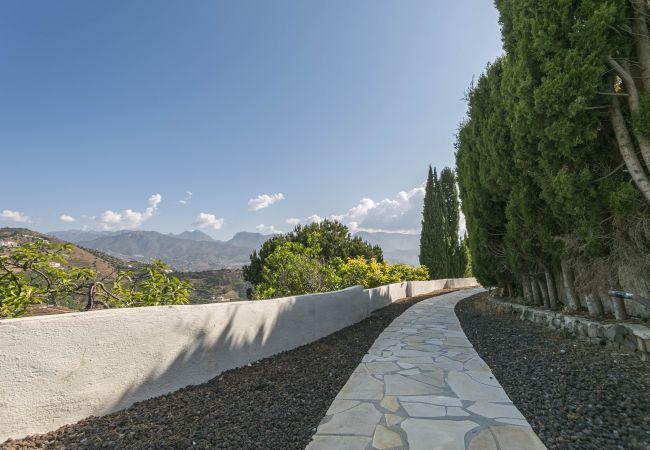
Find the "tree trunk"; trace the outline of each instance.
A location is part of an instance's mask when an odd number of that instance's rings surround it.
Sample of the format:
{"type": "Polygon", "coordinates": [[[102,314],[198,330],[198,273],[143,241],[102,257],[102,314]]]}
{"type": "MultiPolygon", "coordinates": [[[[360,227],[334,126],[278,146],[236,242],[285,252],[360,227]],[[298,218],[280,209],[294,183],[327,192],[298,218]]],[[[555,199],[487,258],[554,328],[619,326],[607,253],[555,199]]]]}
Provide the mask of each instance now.
{"type": "Polygon", "coordinates": [[[634,12],[634,17],[632,21],[632,28],[635,39],[637,58],[639,63],[642,83],[643,87],[646,92],[650,92],[650,38],[648,31],[647,17],[650,12],[647,8],[644,0],[632,0],[634,12]]]}
{"type": "Polygon", "coordinates": [[[542,296],[537,283],[534,277],[530,276],[529,275],[528,280],[530,284],[533,297],[533,303],[535,306],[539,306],[543,304],[542,296]]]}
{"type": "MultiPolygon", "coordinates": [[[[641,97],[633,77],[628,68],[624,67],[613,58],[609,56],[608,61],[609,65],[614,69],[617,75],[622,79],[627,95],[629,109],[632,116],[636,116],[641,114],[641,97]]],[[[632,133],[636,139],[646,168],[650,170],[650,141],[639,131],[632,126],[632,133]]],[[[629,129],[621,112],[621,119],[633,149],[634,147],[632,141],[629,137],[629,129]]],[[[612,99],[614,108],[620,110],[620,104],[617,96],[613,94],[612,99]]],[[[615,129],[617,137],[618,141],[618,133],[615,129]]]]}
{"type": "Polygon", "coordinates": [[[85,309],[87,310],[91,310],[94,306],[94,301],[96,289],[96,287],[94,283],[88,287],[87,302],[85,309]]]}
{"type": "Polygon", "coordinates": [[[626,320],[628,316],[627,315],[624,299],[614,297],[610,297],[607,292],[603,290],[599,292],[601,298],[603,302],[607,299],[611,302],[613,314],[617,320],[626,320]]]}
{"type": "Polygon", "coordinates": [[[526,276],[522,274],[521,278],[521,282],[523,293],[524,303],[529,304],[531,304],[533,300],[531,294],[530,288],[530,284],[526,276]]]}
{"type": "Polygon", "coordinates": [[[549,301],[549,305],[552,310],[556,310],[558,307],[557,295],[555,291],[555,287],[554,280],[552,274],[549,269],[545,267],[544,269],[547,288],[549,301]]]}
{"type": "Polygon", "coordinates": [[[585,299],[589,313],[590,317],[599,317],[603,315],[603,306],[601,300],[597,296],[591,293],[585,295],[585,299]]]}
{"type": "Polygon", "coordinates": [[[643,167],[636,154],[635,148],[628,130],[623,116],[618,98],[614,96],[612,100],[612,106],[610,116],[615,133],[620,152],[627,168],[635,184],[650,205],[650,180],[645,172],[643,167]]]}
{"type": "Polygon", "coordinates": [[[571,310],[576,311],[580,309],[580,304],[575,290],[572,271],[567,262],[563,260],[561,263],[562,275],[564,286],[565,297],[567,301],[568,305],[571,310]]]}
{"type": "Polygon", "coordinates": [[[559,304],[562,305],[567,306],[568,304],[564,290],[563,283],[563,277],[561,271],[556,271],[553,275],[554,279],[555,287],[559,304]]]}
{"type": "Polygon", "coordinates": [[[540,280],[537,278],[535,278],[535,282],[536,282],[539,288],[541,295],[544,307],[550,307],[549,297],[546,288],[545,284],[540,280]]]}

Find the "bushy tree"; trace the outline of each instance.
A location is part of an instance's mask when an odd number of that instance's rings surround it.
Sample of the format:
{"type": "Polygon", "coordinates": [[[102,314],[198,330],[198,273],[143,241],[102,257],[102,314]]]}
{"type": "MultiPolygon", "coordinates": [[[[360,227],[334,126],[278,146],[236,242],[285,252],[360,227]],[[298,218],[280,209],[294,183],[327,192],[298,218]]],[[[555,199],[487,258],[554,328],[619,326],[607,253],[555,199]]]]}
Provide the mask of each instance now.
{"type": "Polygon", "coordinates": [[[372,246],[358,238],[351,236],[346,226],[335,221],[325,221],[321,223],[296,227],[292,232],[271,238],[263,244],[259,252],[254,252],[251,256],[251,262],[244,270],[244,277],[256,286],[251,298],[262,299],[322,292],[340,289],[359,284],[367,288],[402,281],[428,279],[426,267],[416,268],[401,264],[391,265],[383,261],[381,249],[377,246],[372,246]]]}
{"type": "Polygon", "coordinates": [[[379,246],[374,246],[357,237],[353,237],[346,226],[339,222],[326,219],[319,223],[314,223],[303,226],[299,224],[289,233],[274,236],[263,243],[259,251],[254,251],[250,256],[250,263],[243,268],[244,279],[254,285],[261,283],[263,269],[266,265],[266,259],[281,245],[288,242],[298,243],[306,247],[318,246],[318,257],[322,262],[327,263],[335,258],[343,259],[361,257],[368,259],[374,258],[378,261],[383,261],[383,252],[379,246]]]}
{"type": "Polygon", "coordinates": [[[278,245],[275,249],[265,260],[265,264],[261,272],[261,282],[256,285],[256,298],[261,299],[327,291],[335,289],[338,283],[332,271],[319,258],[318,246],[308,247],[298,242],[286,242],[278,245]]]}

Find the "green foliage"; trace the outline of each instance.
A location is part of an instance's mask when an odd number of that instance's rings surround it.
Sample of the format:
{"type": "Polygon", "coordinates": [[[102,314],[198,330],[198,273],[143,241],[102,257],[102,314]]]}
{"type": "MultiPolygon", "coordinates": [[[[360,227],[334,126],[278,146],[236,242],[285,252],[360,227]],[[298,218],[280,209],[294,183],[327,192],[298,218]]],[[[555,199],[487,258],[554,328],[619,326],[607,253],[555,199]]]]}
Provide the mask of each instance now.
{"type": "Polygon", "coordinates": [[[319,260],[318,247],[307,247],[300,243],[294,242],[286,242],[276,247],[274,251],[267,257],[261,275],[261,281],[256,287],[256,299],[262,299],[294,295],[305,293],[317,293],[334,289],[336,285],[332,272],[327,270],[327,265],[319,260]]]}
{"type": "MultiPolygon", "coordinates": [[[[504,287],[518,284],[521,278],[560,272],[561,262],[570,262],[582,276],[583,289],[593,289],[595,274],[587,274],[589,267],[602,266],[607,279],[602,283],[616,283],[609,274],[623,271],[623,258],[618,257],[622,233],[615,227],[629,217],[634,217],[640,230],[648,225],[648,212],[630,181],[629,173],[620,170],[622,160],[614,139],[608,109],[612,80],[607,62],[609,56],[620,58],[629,53],[631,48],[627,21],[632,15],[628,1],[577,0],[561,2],[546,0],[497,0],[506,55],[489,66],[468,93],[468,118],[459,128],[456,155],[459,189],[467,224],[473,273],[483,285],[504,287]]],[[[647,93],[642,96],[641,114],[628,118],[637,130],[650,136],[650,99],[647,93]]],[[[649,249],[629,244],[630,258],[646,256],[649,249]]]]}
{"type": "Polygon", "coordinates": [[[336,221],[324,221],[319,224],[311,224],[304,227],[298,226],[291,232],[281,236],[275,236],[264,243],[259,252],[254,252],[251,256],[251,263],[244,268],[244,277],[255,285],[254,299],[262,299],[331,291],[355,285],[361,285],[367,288],[400,281],[428,279],[428,274],[425,267],[416,268],[404,265],[390,265],[383,261],[381,249],[377,246],[372,246],[357,237],[351,237],[347,227],[336,221]]]}
{"type": "Polygon", "coordinates": [[[92,269],[74,267],[67,270],[61,267],[67,263],[66,255],[72,248],[72,244],[54,244],[43,241],[35,242],[28,242],[13,248],[9,252],[0,255],[0,318],[8,318],[17,317],[25,313],[29,306],[36,303],[55,302],[58,297],[64,297],[69,295],[81,284],[93,278],[95,274],[92,269]]]}
{"type": "Polygon", "coordinates": [[[425,266],[416,267],[400,264],[391,265],[385,262],[378,262],[373,258],[369,260],[362,257],[358,257],[349,259],[336,270],[340,278],[341,287],[346,287],[356,285],[361,285],[365,288],[372,288],[388,284],[404,281],[428,280],[428,270],[425,266]]]}
{"type": "Polygon", "coordinates": [[[298,225],[290,232],[283,235],[275,235],[263,243],[259,251],[254,251],[250,256],[250,263],[243,268],[244,279],[256,286],[263,282],[263,270],[266,265],[267,258],[280,246],[288,242],[293,243],[298,243],[305,247],[318,248],[318,257],[322,262],[327,263],[335,258],[343,260],[360,256],[367,259],[374,258],[378,261],[383,261],[383,254],[380,246],[372,246],[358,237],[352,237],[347,227],[337,221],[325,220],[319,223],[314,223],[304,226],[298,225]]]}
{"type": "Polygon", "coordinates": [[[169,276],[170,271],[167,265],[161,261],[155,260],[146,267],[137,271],[131,270],[119,272],[117,278],[114,283],[112,292],[107,292],[106,300],[114,307],[129,307],[189,304],[189,292],[192,286],[189,282],[182,281],[175,277],[169,276]]]}
{"type": "Polygon", "coordinates": [[[26,312],[30,305],[39,303],[66,304],[71,297],[87,297],[89,308],[96,302],[108,307],[140,306],[187,303],[191,285],[167,274],[169,268],[163,263],[157,260],[149,266],[137,271],[118,272],[112,290],[105,286],[104,281],[93,269],[70,266],[67,259],[68,255],[73,248],[72,244],[56,244],[43,241],[25,243],[12,248],[0,255],[0,318],[18,317],[26,312]]]}

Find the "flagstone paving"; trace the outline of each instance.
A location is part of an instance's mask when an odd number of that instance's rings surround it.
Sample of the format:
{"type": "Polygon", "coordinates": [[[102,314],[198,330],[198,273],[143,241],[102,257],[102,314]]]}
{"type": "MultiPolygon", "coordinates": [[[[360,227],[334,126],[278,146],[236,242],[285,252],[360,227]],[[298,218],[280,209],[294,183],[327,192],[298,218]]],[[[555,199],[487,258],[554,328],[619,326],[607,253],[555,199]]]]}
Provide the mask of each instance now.
{"type": "Polygon", "coordinates": [[[475,351],[465,335],[454,312],[454,307],[458,301],[482,291],[482,289],[468,289],[425,300],[413,306],[391,323],[377,339],[330,407],[306,450],[384,450],[388,449],[433,450],[533,450],[546,448],[533,431],[527,421],[512,403],[488,367],[475,351]]]}

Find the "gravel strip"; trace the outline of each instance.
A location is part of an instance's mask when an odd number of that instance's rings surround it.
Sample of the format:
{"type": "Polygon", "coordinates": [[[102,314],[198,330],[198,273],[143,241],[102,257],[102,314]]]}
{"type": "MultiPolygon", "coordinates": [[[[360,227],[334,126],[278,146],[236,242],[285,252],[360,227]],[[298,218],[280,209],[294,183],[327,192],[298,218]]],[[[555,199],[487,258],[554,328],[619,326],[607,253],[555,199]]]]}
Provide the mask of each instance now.
{"type": "Polygon", "coordinates": [[[205,384],[187,387],[169,394],[137,403],[127,409],[102,417],[91,417],[46,434],[30,436],[20,440],[10,440],[1,445],[2,449],[29,449],[36,448],[59,449],[281,449],[304,449],[331,403],[380,333],[398,316],[415,303],[429,297],[451,292],[447,290],[432,294],[401,300],[373,313],[369,318],[315,342],[254,363],[249,366],[224,372],[205,384]]]}
{"type": "Polygon", "coordinates": [[[460,301],[455,310],[464,331],[476,350],[489,366],[513,402],[525,416],[534,430],[549,449],[650,450],[650,364],[642,362],[634,354],[620,353],[610,348],[597,346],[549,330],[539,325],[521,321],[514,315],[498,314],[486,304],[487,293],[483,293],[460,301]]]}

